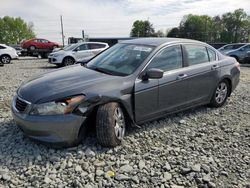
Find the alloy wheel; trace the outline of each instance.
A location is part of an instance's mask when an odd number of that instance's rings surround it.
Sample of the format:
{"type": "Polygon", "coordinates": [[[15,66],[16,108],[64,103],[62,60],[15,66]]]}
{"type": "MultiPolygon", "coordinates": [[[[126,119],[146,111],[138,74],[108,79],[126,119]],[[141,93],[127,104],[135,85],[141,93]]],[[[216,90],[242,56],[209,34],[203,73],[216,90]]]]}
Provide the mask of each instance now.
{"type": "Polygon", "coordinates": [[[2,63],[6,64],[10,63],[10,57],[6,56],[3,56],[1,60],[2,62],[2,63]]]}
{"type": "Polygon", "coordinates": [[[73,65],[74,63],[72,59],[68,58],[67,57],[64,61],[64,65],[67,66],[73,65]]]}
{"type": "Polygon", "coordinates": [[[117,139],[122,140],[124,138],[125,132],[125,119],[121,108],[119,107],[118,106],[115,110],[114,114],[115,124],[115,134],[117,138],[117,139]]]}
{"type": "Polygon", "coordinates": [[[218,104],[220,104],[224,102],[227,96],[228,90],[227,84],[223,82],[221,82],[218,86],[216,90],[215,99],[218,104]]]}

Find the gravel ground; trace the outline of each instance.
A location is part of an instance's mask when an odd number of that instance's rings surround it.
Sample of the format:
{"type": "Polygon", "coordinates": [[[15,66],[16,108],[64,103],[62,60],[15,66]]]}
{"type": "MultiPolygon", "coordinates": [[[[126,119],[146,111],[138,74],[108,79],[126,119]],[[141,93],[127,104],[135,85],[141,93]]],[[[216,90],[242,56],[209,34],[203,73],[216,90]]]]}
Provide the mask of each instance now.
{"type": "Polygon", "coordinates": [[[212,109],[205,106],[169,116],[143,125],[141,129],[130,129],[122,145],[113,149],[104,148],[97,144],[94,134],[90,135],[82,144],[74,148],[56,150],[34,142],[24,136],[13,121],[10,110],[10,102],[15,91],[24,80],[37,73],[53,70],[54,66],[45,64],[47,60],[27,59],[13,61],[13,63],[0,68],[1,81],[0,88],[0,187],[149,187],[160,188],[169,187],[173,188],[192,187],[218,187],[222,188],[237,187],[250,187],[250,85],[250,67],[242,67],[241,81],[237,89],[224,107],[217,109],[212,109]]]}

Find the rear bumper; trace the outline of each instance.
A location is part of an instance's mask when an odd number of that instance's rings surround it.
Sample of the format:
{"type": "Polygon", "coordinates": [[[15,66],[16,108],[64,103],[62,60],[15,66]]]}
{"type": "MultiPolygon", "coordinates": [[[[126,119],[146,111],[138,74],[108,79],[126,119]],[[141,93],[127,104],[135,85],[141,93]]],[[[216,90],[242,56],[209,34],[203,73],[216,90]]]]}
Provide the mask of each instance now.
{"type": "Polygon", "coordinates": [[[18,112],[12,104],[12,115],[16,123],[21,129],[24,133],[24,134],[33,139],[40,141],[44,143],[49,144],[64,146],[70,145],[74,143],[78,140],[78,136],[81,126],[85,126],[84,123],[87,117],[84,117],[72,114],[64,115],[42,116],[34,115],[30,115],[18,112]]]}
{"type": "Polygon", "coordinates": [[[239,70],[235,68],[236,69],[233,69],[232,85],[232,93],[234,91],[239,83],[240,79],[240,71],[239,70]]]}

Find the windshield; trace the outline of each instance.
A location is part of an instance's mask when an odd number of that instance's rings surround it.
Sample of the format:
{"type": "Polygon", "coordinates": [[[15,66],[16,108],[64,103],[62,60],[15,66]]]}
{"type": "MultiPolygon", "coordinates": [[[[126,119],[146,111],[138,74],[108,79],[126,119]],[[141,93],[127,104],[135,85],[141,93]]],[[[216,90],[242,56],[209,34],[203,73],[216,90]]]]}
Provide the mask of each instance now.
{"type": "Polygon", "coordinates": [[[105,51],[101,54],[89,62],[86,67],[102,72],[109,74],[121,76],[126,76],[132,74],[141,64],[149,55],[153,49],[153,47],[133,44],[117,44],[105,51]]]}
{"type": "Polygon", "coordinates": [[[224,49],[225,50],[237,49],[243,46],[244,45],[246,44],[233,44],[231,45],[225,46],[224,49]]]}
{"type": "Polygon", "coordinates": [[[71,44],[69,45],[64,47],[63,50],[67,51],[71,51],[72,50],[79,45],[77,44],[71,44]]]}

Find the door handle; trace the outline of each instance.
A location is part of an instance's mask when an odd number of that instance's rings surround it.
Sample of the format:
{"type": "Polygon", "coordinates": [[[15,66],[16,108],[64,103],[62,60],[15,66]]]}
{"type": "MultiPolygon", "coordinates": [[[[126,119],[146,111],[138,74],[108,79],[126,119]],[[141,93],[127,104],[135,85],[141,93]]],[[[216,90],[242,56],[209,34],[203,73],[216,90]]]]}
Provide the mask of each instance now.
{"type": "Polygon", "coordinates": [[[215,70],[219,68],[219,65],[213,65],[211,68],[211,70],[215,70]]]}
{"type": "Polygon", "coordinates": [[[177,76],[177,80],[180,80],[185,78],[189,75],[185,74],[181,74],[177,76]]]}

